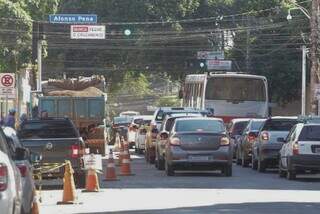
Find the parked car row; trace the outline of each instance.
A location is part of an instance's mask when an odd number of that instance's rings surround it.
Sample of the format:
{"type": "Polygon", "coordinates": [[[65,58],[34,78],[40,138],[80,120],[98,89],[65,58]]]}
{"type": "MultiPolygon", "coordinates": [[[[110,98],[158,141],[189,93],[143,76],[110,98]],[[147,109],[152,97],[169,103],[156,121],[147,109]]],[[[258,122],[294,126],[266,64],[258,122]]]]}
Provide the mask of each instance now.
{"type": "Polygon", "coordinates": [[[0,130],[0,207],[1,213],[11,213],[15,214],[26,213],[31,213],[32,205],[34,195],[34,184],[32,172],[32,166],[30,162],[30,152],[23,146],[18,138],[16,133],[14,129],[7,127],[2,127],[0,130]]]}
{"type": "Polygon", "coordinates": [[[296,117],[272,117],[267,119],[234,119],[231,123],[229,130],[229,137],[234,146],[236,163],[245,167],[249,166],[251,163],[251,168],[260,172],[264,172],[270,168],[278,168],[280,177],[286,177],[289,179],[295,179],[297,174],[312,173],[320,173],[320,125],[319,120],[315,120],[314,118],[304,119],[296,117]],[[234,127],[241,127],[236,132],[234,127]],[[242,125],[246,122],[246,126],[242,125]],[[236,124],[241,123],[241,125],[236,124]]]}

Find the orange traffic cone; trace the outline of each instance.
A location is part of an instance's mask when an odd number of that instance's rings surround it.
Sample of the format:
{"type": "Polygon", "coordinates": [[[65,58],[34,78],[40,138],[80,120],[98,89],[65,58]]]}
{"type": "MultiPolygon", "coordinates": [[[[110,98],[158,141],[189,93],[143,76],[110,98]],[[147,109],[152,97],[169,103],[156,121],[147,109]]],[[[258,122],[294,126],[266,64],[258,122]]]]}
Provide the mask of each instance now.
{"type": "Polygon", "coordinates": [[[34,188],[33,193],[33,198],[34,196],[33,200],[31,214],[39,214],[39,210],[38,199],[36,190],[34,188]]]}
{"type": "Polygon", "coordinates": [[[114,164],[113,152],[111,148],[110,151],[107,164],[106,171],[106,176],[104,180],[105,181],[116,181],[120,179],[117,179],[116,175],[115,162],[114,164]]]}
{"type": "Polygon", "coordinates": [[[71,163],[70,161],[66,161],[64,176],[63,183],[63,200],[57,203],[58,205],[73,204],[75,203],[76,195],[76,191],[73,174],[74,173],[74,169],[73,171],[71,163]]]}
{"type": "Polygon", "coordinates": [[[130,176],[135,175],[131,173],[130,158],[130,156],[128,154],[129,149],[128,148],[128,144],[125,144],[124,147],[125,147],[124,150],[127,151],[124,155],[122,160],[121,165],[120,171],[121,171],[120,175],[123,176],[130,176]]]}
{"type": "Polygon", "coordinates": [[[85,190],[81,191],[84,192],[99,192],[99,182],[97,173],[95,169],[88,169],[86,180],[86,186],[85,190]]]}
{"type": "Polygon", "coordinates": [[[129,148],[129,144],[126,140],[124,143],[124,156],[127,156],[128,159],[131,160],[129,148]]]}
{"type": "Polygon", "coordinates": [[[118,166],[120,166],[122,162],[124,155],[124,146],[122,141],[121,140],[119,151],[118,162],[118,166]]]}

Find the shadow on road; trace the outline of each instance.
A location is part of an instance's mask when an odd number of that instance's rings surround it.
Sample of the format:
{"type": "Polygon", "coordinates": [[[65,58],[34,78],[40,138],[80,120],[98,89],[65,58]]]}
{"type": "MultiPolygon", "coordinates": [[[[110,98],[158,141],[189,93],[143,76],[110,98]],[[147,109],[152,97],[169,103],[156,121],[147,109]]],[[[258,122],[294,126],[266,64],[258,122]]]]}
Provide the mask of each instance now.
{"type": "MultiPolygon", "coordinates": [[[[301,203],[279,202],[272,203],[253,203],[231,204],[222,204],[209,206],[195,207],[187,207],[171,209],[153,210],[142,210],[130,211],[112,212],[90,213],[93,214],[114,213],[115,214],[167,214],[196,214],[200,213],[209,214],[209,213],[216,214],[221,214],[219,213],[228,214],[240,214],[244,213],[249,214],[268,214],[272,213],[273,214],[282,213],[299,214],[303,213],[312,214],[318,214],[320,209],[320,203],[301,203]]],[[[77,213],[80,214],[85,214],[83,213],[77,213]]]]}

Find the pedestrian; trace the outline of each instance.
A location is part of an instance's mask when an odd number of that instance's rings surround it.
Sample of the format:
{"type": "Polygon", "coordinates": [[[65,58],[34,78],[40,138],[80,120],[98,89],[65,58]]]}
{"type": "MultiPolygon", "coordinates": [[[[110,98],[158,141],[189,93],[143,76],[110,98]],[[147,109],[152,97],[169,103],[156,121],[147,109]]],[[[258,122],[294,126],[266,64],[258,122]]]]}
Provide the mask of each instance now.
{"type": "Polygon", "coordinates": [[[9,113],[5,119],[4,124],[4,126],[10,127],[14,129],[15,129],[15,117],[16,111],[15,109],[11,109],[10,108],[9,113]]]}

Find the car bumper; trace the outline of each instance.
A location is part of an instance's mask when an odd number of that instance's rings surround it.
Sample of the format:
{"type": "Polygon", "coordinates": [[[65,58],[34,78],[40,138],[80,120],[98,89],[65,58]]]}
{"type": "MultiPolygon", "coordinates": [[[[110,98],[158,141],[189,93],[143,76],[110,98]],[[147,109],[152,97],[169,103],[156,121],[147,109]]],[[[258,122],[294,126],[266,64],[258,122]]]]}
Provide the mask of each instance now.
{"type": "Polygon", "coordinates": [[[221,147],[217,150],[211,151],[185,151],[181,149],[172,149],[168,159],[169,164],[172,164],[175,168],[182,169],[192,168],[207,169],[213,169],[220,168],[227,165],[231,165],[232,163],[232,150],[228,147],[221,147]]]}
{"type": "Polygon", "coordinates": [[[290,157],[288,163],[289,161],[289,170],[315,170],[320,171],[320,155],[296,155],[290,157]]]}
{"type": "Polygon", "coordinates": [[[279,158],[279,151],[281,150],[282,146],[282,144],[276,144],[266,143],[262,145],[261,146],[259,152],[259,153],[261,160],[266,161],[273,161],[277,162],[277,161],[279,158]]]}
{"type": "Polygon", "coordinates": [[[0,207],[1,213],[12,213],[13,205],[14,201],[13,203],[13,198],[8,191],[3,191],[5,192],[0,192],[0,207]]]}

